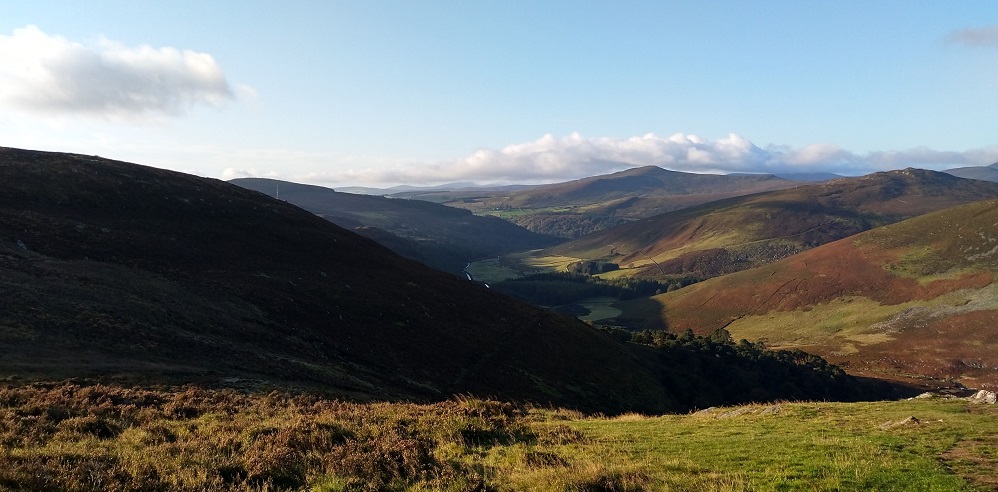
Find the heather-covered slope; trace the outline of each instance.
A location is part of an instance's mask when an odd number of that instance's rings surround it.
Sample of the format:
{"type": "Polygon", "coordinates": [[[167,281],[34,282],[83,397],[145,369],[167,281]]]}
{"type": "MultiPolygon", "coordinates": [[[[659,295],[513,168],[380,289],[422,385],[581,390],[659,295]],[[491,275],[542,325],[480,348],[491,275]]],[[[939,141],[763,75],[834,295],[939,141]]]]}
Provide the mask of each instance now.
{"type": "Polygon", "coordinates": [[[547,247],[560,242],[558,238],[535,233],[497,217],[477,216],[467,211],[421,200],[399,199],[337,192],[328,188],[260,178],[232,179],[233,184],[274,196],[279,193],[279,198],[312,212],[343,227],[352,229],[407,257],[448,272],[459,273],[468,262],[513,252],[547,247]]]}
{"type": "Polygon", "coordinates": [[[800,348],[826,357],[856,372],[893,377],[929,378],[940,381],[957,380],[970,387],[998,387],[998,365],[994,356],[998,343],[998,246],[998,201],[990,200],[959,206],[879,228],[807,251],[770,265],[726,275],[652,298],[661,305],[660,319],[673,331],[693,330],[704,334],[723,326],[735,337],[764,342],[773,347],[800,348]]]}
{"type": "Polygon", "coordinates": [[[707,278],[761,265],[868,229],[944,208],[983,199],[998,197],[998,184],[962,179],[943,173],[914,169],[905,169],[868,175],[719,201],[634,222],[550,248],[543,254],[580,259],[603,259],[617,263],[626,270],[615,275],[661,278],[680,276],[707,278]]]}
{"type": "Polygon", "coordinates": [[[0,158],[0,339],[5,355],[0,361],[0,374],[24,378],[101,377],[143,382],[192,382],[257,387],[292,386],[360,398],[437,399],[465,392],[607,411],[630,409],[656,411],[677,407],[657,382],[657,375],[633,350],[582,324],[506,298],[477,285],[417,264],[297,207],[227,183],[95,157],[2,148],[0,158]]]}

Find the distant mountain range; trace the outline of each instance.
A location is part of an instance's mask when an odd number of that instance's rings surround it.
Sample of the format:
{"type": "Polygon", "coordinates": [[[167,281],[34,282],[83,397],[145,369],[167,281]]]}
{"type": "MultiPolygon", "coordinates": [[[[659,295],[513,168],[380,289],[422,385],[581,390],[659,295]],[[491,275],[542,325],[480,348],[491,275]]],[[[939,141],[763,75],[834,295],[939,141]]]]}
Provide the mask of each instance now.
{"type": "Polygon", "coordinates": [[[769,175],[708,175],[670,171],[654,166],[646,166],[609,174],[561,183],[537,186],[517,191],[494,192],[482,191],[472,193],[440,192],[420,195],[415,197],[470,210],[481,215],[489,214],[501,217],[539,233],[567,238],[577,238],[630,221],[729,197],[792,187],[801,184],[769,175]]]}
{"type": "Polygon", "coordinates": [[[239,178],[229,182],[276,197],[303,208],[341,226],[373,239],[402,255],[442,270],[459,274],[468,262],[518,251],[541,248],[562,242],[559,238],[538,234],[496,217],[477,216],[468,211],[425,201],[382,197],[339,192],[329,188],[261,178],[239,178]]]}
{"type": "Polygon", "coordinates": [[[472,182],[455,182],[432,186],[421,187],[421,186],[402,185],[386,188],[378,188],[354,186],[348,187],[336,187],[337,191],[348,193],[408,198],[417,197],[422,194],[428,194],[451,191],[465,192],[472,191],[478,192],[487,191],[513,191],[531,188],[533,185],[514,184],[508,185],[477,185],[472,182]]]}
{"type": "Polygon", "coordinates": [[[338,190],[428,201],[473,211],[479,215],[495,215],[539,233],[566,238],[576,238],[634,220],[725,198],[792,187],[802,183],[828,180],[842,177],[831,173],[805,173],[776,176],[768,174],[733,174],[723,175],[701,174],[672,171],[655,166],[644,166],[604,175],[545,185],[473,186],[469,183],[454,183],[432,187],[398,187],[387,189],[350,188],[338,190]]]}
{"type": "Polygon", "coordinates": [[[998,184],[957,178],[948,174],[918,169],[884,172],[856,178],[843,178],[822,183],[722,200],[629,223],[550,248],[543,253],[582,259],[598,259],[615,262],[634,271],[617,274],[653,278],[668,278],[674,276],[691,276],[702,279],[757,266],[882,225],[964,203],[998,197],[998,184]]]}
{"type": "Polygon", "coordinates": [[[502,202],[511,208],[578,207],[591,207],[598,204],[606,211],[630,218],[646,217],[650,213],[661,213],[676,208],[732,196],[792,187],[795,183],[770,175],[722,175],[700,174],[671,171],[654,166],[645,166],[615,173],[555,184],[539,186],[514,193],[502,202]]]}
{"type": "Polygon", "coordinates": [[[962,178],[982,180],[987,181],[998,182],[998,163],[995,163],[988,166],[977,166],[956,168],[943,171],[945,172],[962,178]]]}
{"type": "Polygon", "coordinates": [[[774,173],[774,175],[780,178],[793,181],[812,182],[819,182],[842,178],[847,176],[845,176],[833,173],[817,172],[812,173],[774,173]]]}

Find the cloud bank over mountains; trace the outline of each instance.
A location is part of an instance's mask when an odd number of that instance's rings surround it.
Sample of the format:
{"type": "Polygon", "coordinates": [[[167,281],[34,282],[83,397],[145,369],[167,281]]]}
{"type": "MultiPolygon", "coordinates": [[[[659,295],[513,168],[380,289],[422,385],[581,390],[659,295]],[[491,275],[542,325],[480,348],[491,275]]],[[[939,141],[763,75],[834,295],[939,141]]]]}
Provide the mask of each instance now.
{"type": "Polygon", "coordinates": [[[73,42],[59,36],[48,35],[34,25],[15,30],[10,36],[0,34],[0,107],[58,116],[81,115],[110,119],[140,119],[146,117],[177,116],[198,105],[218,107],[235,98],[236,94],[219,65],[210,54],[167,47],[158,48],[145,45],[131,47],[103,38],[90,45],[73,42]]]}
{"type": "MultiPolygon", "coordinates": [[[[436,184],[459,181],[473,181],[481,184],[558,182],[617,171],[638,166],[655,165],[671,170],[702,173],[772,173],[776,174],[828,172],[849,175],[859,175],[877,171],[909,167],[941,169],[963,166],[987,165],[998,161],[998,146],[961,152],[937,151],[922,147],[899,151],[872,152],[864,155],[857,154],[832,144],[818,144],[797,148],[773,145],[762,147],[735,133],[714,141],[680,132],[665,138],[652,134],[621,139],[603,137],[590,139],[574,133],[560,138],[549,134],[533,141],[510,145],[500,149],[481,149],[464,158],[453,161],[399,165],[386,169],[347,169],[341,164],[326,162],[325,167],[330,171],[282,178],[332,185],[436,184]]],[[[259,174],[254,170],[226,169],[223,179],[259,174]]],[[[269,170],[267,176],[283,175],[269,170]]],[[[256,168],[265,168],[262,162],[256,168]]]]}

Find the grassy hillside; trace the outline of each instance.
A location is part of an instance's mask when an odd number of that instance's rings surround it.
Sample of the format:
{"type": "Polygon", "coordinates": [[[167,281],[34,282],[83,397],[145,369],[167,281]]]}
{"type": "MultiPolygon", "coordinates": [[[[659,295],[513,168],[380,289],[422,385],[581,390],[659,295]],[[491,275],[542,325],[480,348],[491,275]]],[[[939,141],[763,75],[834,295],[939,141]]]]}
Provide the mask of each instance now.
{"type": "Polygon", "coordinates": [[[656,313],[672,331],[691,329],[702,334],[723,326],[737,338],[762,341],[773,347],[798,348],[822,355],[856,372],[893,377],[928,378],[939,381],[958,381],[970,387],[993,387],[998,385],[998,371],[992,354],[998,341],[998,285],[994,281],[998,272],[998,201],[991,200],[947,209],[876,229],[804,252],[773,264],[719,277],[652,298],[656,302],[630,306],[632,312],[656,313]]]}
{"type": "Polygon", "coordinates": [[[451,273],[460,273],[468,262],[513,252],[546,247],[560,242],[558,238],[538,234],[496,217],[476,216],[468,211],[420,200],[397,199],[337,192],[328,188],[260,178],[232,179],[233,184],[274,196],[279,193],[281,199],[312,212],[343,227],[352,229],[407,257],[451,273]]]}
{"type": "Polygon", "coordinates": [[[550,248],[538,255],[576,259],[601,259],[618,263],[623,269],[612,275],[665,279],[681,277],[708,278],[757,266],[878,226],[948,207],[983,199],[998,197],[998,184],[957,178],[944,173],[912,169],[874,174],[858,178],[846,178],[818,184],[724,200],[634,222],[550,248]]]}
{"type": "Polygon", "coordinates": [[[587,490],[830,491],[985,490],[995,488],[996,407],[951,398],[869,403],[788,403],[717,408],[684,415],[648,416],[633,414],[610,418],[468,398],[429,405],[344,403],[311,396],[282,394],[254,395],[191,388],[146,390],[97,385],[55,384],[0,388],[0,490],[320,490],[403,490],[582,491],[587,490]]]}

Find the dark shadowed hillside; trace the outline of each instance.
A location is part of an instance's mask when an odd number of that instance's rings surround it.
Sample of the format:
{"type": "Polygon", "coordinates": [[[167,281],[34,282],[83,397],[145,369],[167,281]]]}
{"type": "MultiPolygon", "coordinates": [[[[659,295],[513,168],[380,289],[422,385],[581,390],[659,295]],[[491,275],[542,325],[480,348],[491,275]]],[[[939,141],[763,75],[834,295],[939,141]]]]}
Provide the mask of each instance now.
{"type": "Polygon", "coordinates": [[[499,218],[476,216],[465,210],[419,200],[397,199],[337,192],[328,188],[260,178],[232,179],[234,184],[273,196],[280,194],[279,198],[321,216],[343,227],[353,229],[360,234],[369,237],[402,255],[448,272],[459,273],[468,262],[493,257],[511,252],[543,248],[560,242],[558,238],[535,233],[499,218]]]}
{"type": "Polygon", "coordinates": [[[0,334],[5,354],[0,365],[2,373],[33,377],[108,376],[145,381],[189,381],[259,385],[293,385],[367,398],[440,398],[459,393],[474,393],[597,409],[667,408],[675,403],[657,384],[652,371],[624,346],[578,322],[515,302],[473,284],[402,258],[374,243],[294,206],[227,183],[88,156],[1,149],[0,182],[6,183],[0,201],[0,334]]]}

